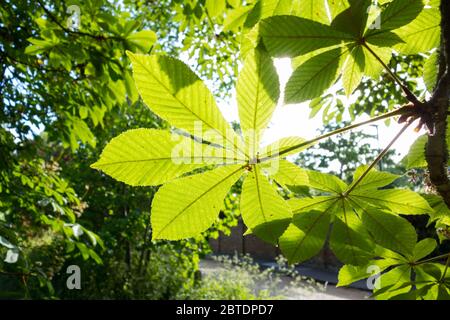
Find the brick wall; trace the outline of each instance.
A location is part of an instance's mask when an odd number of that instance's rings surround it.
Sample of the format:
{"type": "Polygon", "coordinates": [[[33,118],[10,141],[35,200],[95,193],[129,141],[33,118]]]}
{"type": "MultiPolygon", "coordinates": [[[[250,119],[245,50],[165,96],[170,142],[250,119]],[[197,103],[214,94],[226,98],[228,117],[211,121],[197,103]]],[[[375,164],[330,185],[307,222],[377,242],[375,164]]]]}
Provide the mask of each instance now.
{"type": "MultiPolygon", "coordinates": [[[[216,239],[210,240],[210,244],[214,253],[219,254],[233,254],[236,252],[240,254],[250,254],[255,259],[267,260],[270,261],[275,259],[275,257],[281,254],[279,248],[263,241],[252,235],[243,236],[246,229],[241,219],[240,219],[237,226],[232,228],[229,236],[222,234],[216,239]]],[[[327,245],[326,244],[319,254],[307,262],[309,264],[323,268],[334,268],[341,265],[327,245]]]]}

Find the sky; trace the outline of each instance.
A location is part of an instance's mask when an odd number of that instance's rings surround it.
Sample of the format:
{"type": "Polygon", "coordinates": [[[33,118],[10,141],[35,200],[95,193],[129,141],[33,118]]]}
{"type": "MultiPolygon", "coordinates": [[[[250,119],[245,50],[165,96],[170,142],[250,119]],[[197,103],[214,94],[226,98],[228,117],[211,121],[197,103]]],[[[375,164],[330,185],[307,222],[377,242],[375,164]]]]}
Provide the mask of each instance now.
{"type": "MultiPolygon", "coordinates": [[[[262,140],[262,144],[269,144],[281,138],[289,136],[299,136],[306,139],[311,139],[318,135],[318,131],[322,126],[322,116],[319,112],[314,118],[310,119],[309,116],[310,110],[308,101],[307,103],[284,105],[279,103],[270,122],[268,129],[265,132],[262,140]]],[[[393,147],[398,154],[393,159],[399,161],[407,154],[411,145],[424,131],[418,132],[414,131],[414,124],[396,141],[393,147]]],[[[403,126],[392,120],[390,126],[386,126],[384,122],[378,121],[379,145],[374,145],[375,149],[383,148],[387,145],[403,126]]],[[[220,103],[219,107],[227,120],[239,122],[238,112],[235,91],[230,101],[220,103]]],[[[290,59],[276,59],[274,62],[279,76],[282,89],[292,73],[292,69],[290,63],[290,59]]],[[[359,129],[371,134],[376,134],[376,128],[373,126],[364,126],[359,129]]],[[[369,119],[369,116],[365,115],[355,119],[358,121],[369,119]]],[[[347,102],[348,103],[355,100],[357,96],[351,96],[347,102]]],[[[349,116],[344,116],[344,120],[349,120],[349,116]]]]}

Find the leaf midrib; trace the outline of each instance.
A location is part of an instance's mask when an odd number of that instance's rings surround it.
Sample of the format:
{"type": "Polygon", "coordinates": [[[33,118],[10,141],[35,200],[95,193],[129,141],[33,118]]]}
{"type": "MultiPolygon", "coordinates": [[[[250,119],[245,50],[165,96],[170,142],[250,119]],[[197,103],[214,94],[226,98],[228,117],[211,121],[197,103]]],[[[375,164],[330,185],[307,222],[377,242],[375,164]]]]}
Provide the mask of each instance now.
{"type": "MultiPolygon", "coordinates": [[[[253,165],[253,170],[255,178],[255,183],[257,191],[258,200],[261,211],[262,216],[265,223],[269,222],[266,217],[264,207],[262,203],[262,200],[260,186],[258,175],[259,177],[259,172],[257,169],[256,165],[253,165]]],[[[270,235],[273,236],[275,235],[273,233],[271,229],[270,231],[270,235]]]]}
{"type": "MultiPolygon", "coordinates": [[[[341,53],[337,56],[333,57],[334,58],[316,72],[314,75],[292,94],[291,95],[288,100],[289,101],[305,88],[308,85],[318,76],[322,74],[322,72],[337,60],[339,60],[348,50],[347,48],[345,51],[339,52],[341,53]]],[[[301,68],[301,66],[298,67],[301,68]]],[[[333,49],[336,50],[338,49],[333,49]]],[[[338,73],[339,75],[339,70],[338,73]]]]}
{"type": "MultiPolygon", "coordinates": [[[[381,201],[386,203],[390,203],[396,205],[406,206],[421,210],[425,210],[425,208],[415,206],[410,204],[411,203],[405,204],[399,202],[395,202],[393,201],[380,198],[374,198],[364,195],[359,194],[355,194],[353,191],[351,194],[353,197],[357,197],[374,201],[381,201]]],[[[366,192],[368,191],[366,190],[360,190],[366,192]]],[[[382,191],[380,190],[373,190],[376,191],[382,191]]]]}
{"type": "MultiPolygon", "coordinates": [[[[304,236],[303,238],[295,248],[292,256],[295,257],[298,251],[303,243],[311,232],[311,230],[315,227],[319,220],[321,220],[325,214],[327,214],[329,210],[331,210],[339,199],[337,199],[332,203],[331,203],[329,207],[325,210],[318,216],[310,227],[305,231],[301,230],[304,232],[304,236]]],[[[295,223],[293,223],[300,231],[301,229],[296,226],[295,223]]]]}
{"type": "MultiPolygon", "coordinates": [[[[150,162],[157,161],[178,160],[186,160],[207,159],[211,159],[226,160],[226,158],[218,157],[204,157],[201,156],[197,157],[171,157],[159,158],[137,159],[120,161],[106,162],[100,162],[100,161],[94,164],[93,166],[114,165],[129,163],[150,162]]],[[[237,162],[241,161],[242,162],[246,162],[246,160],[235,158],[231,159],[228,159],[237,162]]],[[[186,163],[189,164],[200,165],[203,163],[186,163]]],[[[228,164],[230,162],[223,162],[228,164]]]]}
{"type": "Polygon", "coordinates": [[[347,40],[350,42],[355,41],[355,38],[351,37],[347,37],[329,36],[324,36],[314,35],[310,36],[306,35],[295,35],[291,36],[287,35],[262,35],[263,38],[274,38],[293,39],[321,39],[340,40],[347,40]]]}
{"type": "MultiPolygon", "coordinates": [[[[151,77],[163,87],[166,91],[170,93],[172,97],[182,105],[188,110],[196,117],[206,124],[209,128],[213,129],[216,132],[221,136],[225,138],[228,142],[231,142],[233,146],[243,153],[244,155],[248,157],[248,156],[234,141],[230,141],[226,134],[224,136],[221,131],[207,122],[199,116],[190,108],[184,103],[174,94],[173,94],[171,90],[156,77],[150,72],[146,66],[137,59],[133,59],[140,64],[151,77]]],[[[225,149],[227,148],[223,146],[221,146],[225,149]]]]}
{"type": "MultiPolygon", "coordinates": [[[[403,10],[409,6],[409,3],[406,3],[402,6],[397,11],[393,11],[393,12],[389,18],[387,19],[383,21],[382,19],[381,22],[381,23],[385,25],[388,22],[399,15],[403,10]]],[[[407,25],[407,24],[396,28],[394,28],[390,29],[391,30],[399,28],[407,25]]],[[[408,23],[408,24],[412,22],[415,20],[413,20],[408,23]]],[[[382,14],[382,12],[380,15],[381,18],[382,14]]],[[[384,12],[388,9],[386,7],[386,9],[384,12]]],[[[389,30],[388,29],[384,29],[387,30],[389,30]]],[[[391,4],[392,6],[392,3],[391,4]]]]}
{"type": "Polygon", "coordinates": [[[405,252],[409,254],[413,253],[403,244],[403,242],[398,239],[396,233],[391,233],[391,231],[384,226],[384,225],[374,218],[372,214],[369,214],[367,210],[352,199],[348,199],[353,202],[358,206],[359,206],[361,210],[371,218],[373,222],[374,222],[389,234],[392,235],[393,235],[393,237],[400,246],[404,249],[406,249],[405,252]]]}
{"type": "Polygon", "coordinates": [[[262,58],[262,54],[259,54],[258,60],[259,64],[260,65],[256,67],[260,69],[257,75],[258,79],[257,84],[254,110],[253,125],[253,136],[252,141],[253,145],[252,152],[255,152],[259,144],[259,141],[256,141],[257,134],[256,131],[256,126],[259,102],[260,86],[261,85],[259,79],[261,78],[262,68],[261,64],[262,58]]]}
{"type": "Polygon", "coordinates": [[[344,222],[347,228],[346,229],[347,236],[349,240],[350,244],[350,251],[353,257],[353,261],[355,262],[357,261],[356,254],[353,249],[355,246],[351,236],[350,228],[348,224],[347,218],[347,214],[345,208],[345,200],[346,199],[342,198],[342,203],[344,215],[344,222]]]}
{"type": "Polygon", "coordinates": [[[243,167],[239,167],[239,168],[220,180],[212,186],[202,193],[186,206],[177,214],[162,228],[161,229],[155,237],[158,238],[161,233],[165,230],[182,214],[192,206],[204,196],[212,190],[238,172],[243,169],[243,167]]]}
{"type": "Polygon", "coordinates": [[[296,214],[301,214],[305,209],[316,206],[320,204],[322,204],[326,202],[334,200],[338,200],[338,198],[337,197],[333,197],[325,196],[328,198],[318,202],[316,202],[312,204],[308,205],[297,210],[292,210],[292,211],[295,217],[296,214]]]}

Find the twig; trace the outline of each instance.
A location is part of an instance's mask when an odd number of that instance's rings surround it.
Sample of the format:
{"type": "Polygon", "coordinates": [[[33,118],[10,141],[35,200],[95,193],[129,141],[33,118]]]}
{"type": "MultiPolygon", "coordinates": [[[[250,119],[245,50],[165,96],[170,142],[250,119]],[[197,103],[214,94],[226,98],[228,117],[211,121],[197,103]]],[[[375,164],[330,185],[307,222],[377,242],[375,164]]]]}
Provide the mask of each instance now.
{"type": "Polygon", "coordinates": [[[319,136],[313,139],[300,143],[289,148],[287,148],[276,154],[265,157],[258,160],[259,163],[269,161],[300,148],[313,144],[319,141],[332,136],[343,133],[350,130],[357,128],[361,126],[392,117],[402,115],[405,111],[406,106],[403,106],[395,110],[381,115],[368,120],[356,123],[330,132],[319,136]]]}
{"type": "Polygon", "coordinates": [[[342,194],[345,196],[351,193],[356,187],[365,177],[370,171],[385,155],[390,149],[392,146],[405,131],[411,124],[413,122],[407,122],[402,128],[395,136],[391,141],[375,159],[363,173],[357,180],[353,182],[349,189],[342,194]]]}
{"type": "Polygon", "coordinates": [[[384,68],[392,78],[401,88],[405,94],[407,99],[414,104],[419,104],[420,102],[418,98],[415,95],[392,71],[381,59],[365,42],[363,42],[363,46],[371,53],[384,68]]]}

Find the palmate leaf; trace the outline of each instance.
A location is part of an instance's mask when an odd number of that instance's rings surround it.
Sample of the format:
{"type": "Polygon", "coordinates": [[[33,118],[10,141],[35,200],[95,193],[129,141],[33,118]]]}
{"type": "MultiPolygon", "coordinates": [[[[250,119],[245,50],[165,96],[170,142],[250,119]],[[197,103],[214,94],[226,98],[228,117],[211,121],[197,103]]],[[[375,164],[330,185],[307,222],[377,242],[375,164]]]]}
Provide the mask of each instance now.
{"type": "Polygon", "coordinates": [[[247,227],[251,229],[252,233],[264,240],[271,243],[276,243],[278,239],[288,226],[292,217],[292,213],[289,206],[277,192],[264,175],[261,174],[260,169],[258,165],[254,165],[252,169],[248,174],[243,183],[241,197],[241,212],[243,220],[247,227]]]}
{"type": "Polygon", "coordinates": [[[356,266],[348,264],[345,265],[339,270],[337,287],[347,286],[357,281],[368,278],[372,275],[370,271],[373,266],[378,267],[380,272],[382,272],[393,265],[398,264],[398,260],[390,259],[379,259],[375,260],[370,260],[366,265],[360,266],[356,266]]]}
{"type": "Polygon", "coordinates": [[[369,260],[374,257],[374,246],[369,236],[365,231],[361,222],[352,209],[344,200],[340,200],[340,206],[337,207],[330,240],[330,247],[341,262],[348,264],[355,265],[364,265],[369,260]]]}
{"type": "Polygon", "coordinates": [[[394,0],[389,3],[385,9],[380,13],[379,17],[380,29],[371,29],[367,34],[367,36],[399,28],[408,24],[414,20],[421,12],[423,10],[424,6],[423,0],[394,0]]]}
{"type": "Polygon", "coordinates": [[[327,51],[308,60],[297,68],[293,73],[289,79],[285,89],[285,95],[284,99],[285,103],[300,103],[314,98],[319,96],[329,87],[335,82],[338,74],[338,70],[342,61],[342,58],[347,51],[339,48],[333,50],[327,51]]]}
{"type": "MultiPolygon", "coordinates": [[[[366,175],[362,181],[356,186],[355,190],[362,190],[375,189],[386,186],[392,183],[400,177],[400,176],[387,172],[383,172],[372,168],[366,175]]],[[[368,169],[368,165],[364,165],[357,168],[354,173],[353,178],[353,183],[349,185],[352,186],[362,175],[368,169]]]]}
{"type": "Polygon", "coordinates": [[[423,135],[419,137],[418,137],[414,143],[411,146],[408,153],[403,160],[406,164],[407,169],[418,168],[426,167],[427,163],[425,159],[425,147],[428,140],[428,136],[427,135],[423,135]]]}
{"type": "Polygon", "coordinates": [[[413,259],[414,261],[418,261],[424,258],[433,252],[437,246],[437,241],[431,238],[427,238],[418,242],[414,248],[413,253],[413,259]]]}
{"type": "Polygon", "coordinates": [[[321,23],[325,24],[329,24],[330,20],[329,20],[327,12],[326,7],[323,0],[298,0],[293,2],[297,2],[294,8],[294,14],[300,17],[321,23]]]}
{"type": "Polygon", "coordinates": [[[368,208],[363,208],[362,210],[361,218],[364,225],[372,235],[376,242],[380,245],[384,247],[404,254],[405,255],[409,256],[413,255],[413,251],[417,240],[417,235],[413,226],[405,219],[399,216],[376,209],[368,208]]]}
{"type": "Polygon", "coordinates": [[[142,30],[140,31],[127,36],[127,41],[130,42],[144,52],[148,52],[153,44],[156,42],[157,38],[156,33],[150,30],[142,30]]]}
{"type": "Polygon", "coordinates": [[[366,28],[367,23],[368,19],[369,7],[371,4],[371,0],[347,0],[350,6],[338,14],[333,20],[331,24],[331,27],[344,33],[352,36],[355,40],[360,38],[363,34],[366,28]]]}
{"type": "Polygon", "coordinates": [[[296,218],[294,223],[291,224],[279,240],[280,248],[290,263],[295,263],[305,261],[318,254],[324,244],[329,225],[330,215],[325,212],[313,211],[306,212],[296,218]]]}
{"type": "Polygon", "coordinates": [[[349,7],[349,5],[348,0],[327,0],[327,2],[331,18],[331,20],[334,20],[338,15],[349,7]]]}
{"type": "Polygon", "coordinates": [[[335,46],[353,40],[353,38],[347,34],[335,30],[331,27],[317,22],[294,16],[274,16],[260,21],[260,34],[266,47],[271,55],[277,57],[293,57],[327,47],[335,46]]]}
{"type": "MultiPolygon", "coordinates": [[[[193,138],[187,136],[154,129],[140,129],[127,131],[111,141],[93,167],[101,170],[118,180],[134,185],[153,185],[164,183],[153,199],[151,220],[154,239],[175,240],[195,236],[204,231],[214,222],[222,205],[225,195],[245,170],[249,171],[244,183],[242,198],[243,217],[250,230],[264,240],[275,243],[291,221],[292,216],[291,209],[266,177],[260,173],[263,166],[258,159],[254,162],[242,152],[235,152],[238,147],[247,150],[252,139],[245,139],[244,144],[237,144],[235,132],[230,136],[227,124],[220,113],[210,93],[197,77],[181,61],[161,56],[144,56],[130,54],[133,64],[135,81],[144,101],[162,117],[192,134],[193,138]],[[207,165],[221,166],[207,172],[181,177],[186,173],[207,165]],[[195,138],[204,138],[213,144],[199,143],[195,138]],[[189,123],[196,121],[203,126],[199,129],[189,123]],[[216,141],[217,136],[227,141],[216,141]],[[235,142],[230,147],[228,142],[235,142]]],[[[276,73],[269,55],[264,50],[258,48],[253,56],[248,59],[237,90],[245,130],[262,130],[266,126],[275,107],[279,92],[276,73]],[[243,95],[252,92],[250,100],[243,95]],[[249,114],[245,114],[244,109],[251,109],[249,114]]],[[[277,178],[293,184],[307,184],[308,176],[294,165],[282,160],[280,173],[277,178]]],[[[303,147],[297,146],[305,140],[291,137],[274,144],[278,152],[291,151],[285,149],[294,146],[297,152],[303,147]]],[[[273,148],[263,149],[263,155],[278,158],[272,153],[273,148]]],[[[259,147],[255,142],[254,148],[259,147]]]]}
{"type": "Polygon", "coordinates": [[[425,7],[414,21],[394,31],[405,43],[396,46],[395,49],[404,54],[416,54],[420,52],[427,52],[430,50],[439,46],[440,36],[440,25],[441,17],[438,2],[431,4],[433,6],[430,8],[425,7]]]}
{"type": "Polygon", "coordinates": [[[98,161],[90,166],[100,170],[117,180],[133,186],[146,186],[162,184],[194,169],[210,164],[239,163],[245,163],[245,159],[238,160],[228,153],[225,149],[210,147],[200,144],[189,138],[171,135],[168,131],[153,129],[137,129],[127,131],[111,140],[103,151],[98,161]]]}
{"type": "Polygon", "coordinates": [[[283,235],[279,239],[280,248],[290,263],[295,263],[304,261],[314,256],[320,251],[324,244],[328,232],[331,216],[335,207],[336,201],[330,201],[330,199],[322,199],[318,201],[311,200],[310,202],[306,201],[304,208],[299,208],[292,202],[291,207],[297,207],[296,213],[291,224],[283,235]],[[311,209],[313,205],[317,209],[311,209]]]}
{"type": "MultiPolygon", "coordinates": [[[[384,67],[392,57],[392,47],[403,44],[403,39],[397,34],[391,31],[407,25],[416,18],[423,9],[423,4],[421,0],[414,0],[408,7],[408,1],[398,0],[389,3],[378,18],[370,16],[371,0],[351,0],[349,6],[338,14],[332,22],[331,26],[354,40],[348,40],[348,46],[341,51],[340,64],[337,66],[337,59],[332,61],[335,50],[323,51],[325,47],[303,55],[294,59],[295,70],[290,79],[286,88],[285,99],[286,103],[298,103],[309,100],[322,94],[342,72],[343,87],[347,96],[351,95],[360,83],[363,75],[377,79],[381,74],[384,67]],[[381,21],[381,29],[371,28],[372,20],[381,21]],[[358,39],[364,38],[363,43],[358,39]],[[326,58],[332,59],[329,63],[326,58]]],[[[291,47],[295,41],[291,40],[291,47]]],[[[341,47],[344,42],[339,43],[341,47]]]]}
{"type": "Polygon", "coordinates": [[[160,239],[175,240],[197,236],[199,234],[209,228],[216,219],[223,204],[223,200],[231,187],[239,178],[243,171],[242,165],[232,165],[217,168],[210,171],[178,179],[163,185],[158,191],[153,199],[151,220],[152,230],[152,239],[160,239]]]}
{"type": "MultiPolygon", "coordinates": [[[[328,212],[334,216],[333,228],[330,240],[331,248],[341,261],[355,265],[363,265],[374,257],[371,239],[387,248],[391,248],[411,256],[416,242],[416,234],[414,229],[407,220],[395,214],[399,213],[418,214],[432,211],[427,202],[418,195],[408,190],[387,189],[379,190],[379,188],[389,184],[396,180],[398,176],[373,170],[367,172],[363,180],[356,186],[348,186],[335,176],[312,171],[308,171],[308,186],[315,189],[330,194],[326,196],[321,196],[313,198],[303,198],[289,201],[294,215],[294,220],[301,216],[304,212],[311,211],[328,212]],[[383,209],[391,209],[393,213],[385,213],[383,209]],[[366,195],[370,200],[365,199],[366,195]]],[[[299,242],[308,234],[299,236],[299,232],[295,228],[290,228],[289,244],[292,249],[295,233],[299,242]]],[[[366,171],[367,167],[363,166],[355,171],[354,179],[357,180],[366,171]]],[[[296,261],[303,261],[299,256],[296,261]]]]}
{"type": "Polygon", "coordinates": [[[373,246],[370,242],[370,238],[366,238],[361,234],[355,231],[351,228],[343,221],[338,218],[333,221],[333,227],[330,240],[330,247],[338,259],[344,263],[355,265],[363,265],[374,256],[371,250],[373,246]]]}
{"type": "Polygon", "coordinates": [[[310,170],[307,170],[308,177],[309,181],[309,185],[313,188],[318,190],[334,194],[339,194],[345,191],[347,187],[345,183],[334,175],[326,174],[310,170]]]}
{"type": "Polygon", "coordinates": [[[237,98],[239,115],[241,127],[246,144],[249,148],[249,154],[254,158],[259,148],[260,139],[271,118],[277,104],[280,92],[277,72],[274,66],[271,58],[265,50],[258,47],[253,53],[248,56],[246,60],[237,82],[237,98]]]}
{"type": "Polygon", "coordinates": [[[424,65],[424,69],[423,78],[428,91],[428,92],[432,93],[435,88],[437,83],[438,71],[438,51],[434,51],[428,58],[425,62],[424,65]]]}
{"type": "MultiPolygon", "coordinates": [[[[428,135],[420,135],[416,140],[411,146],[407,155],[402,160],[406,165],[407,169],[418,168],[426,168],[427,164],[425,157],[425,149],[428,139],[428,135]]],[[[450,145],[450,131],[448,131],[446,139],[447,145],[450,145]]],[[[447,117],[447,122],[449,119],[447,117]]]]}
{"type": "Polygon", "coordinates": [[[248,15],[246,20],[244,24],[244,28],[248,30],[252,28],[261,20],[272,16],[281,15],[286,15],[295,14],[294,10],[298,4],[296,1],[288,0],[261,0],[256,3],[251,11],[248,15]]]}
{"type": "Polygon", "coordinates": [[[133,54],[128,52],[133,65],[133,74],[137,88],[144,102],[159,116],[178,128],[183,129],[194,135],[203,135],[206,131],[211,138],[212,142],[228,146],[231,148],[240,149],[238,136],[234,132],[221,114],[211,93],[197,75],[188,68],[183,62],[166,56],[133,54]]]}
{"type": "Polygon", "coordinates": [[[370,204],[379,208],[387,209],[395,213],[406,214],[428,214],[433,211],[433,210],[426,201],[426,200],[416,193],[410,190],[404,189],[387,189],[385,190],[356,190],[352,192],[351,197],[352,201],[358,205],[370,204]]]}
{"type": "MultiPolygon", "coordinates": [[[[425,278],[429,281],[434,279],[426,274],[430,272],[425,264],[417,263],[433,251],[436,246],[436,241],[430,238],[426,238],[415,244],[413,251],[413,255],[403,256],[391,250],[376,246],[374,253],[377,259],[369,260],[366,265],[358,266],[354,266],[349,264],[345,265],[340,269],[338,277],[338,282],[337,286],[345,286],[373,275],[372,272],[375,271],[382,272],[391,267],[395,270],[389,274],[383,274],[379,280],[380,288],[375,290],[377,296],[382,294],[386,297],[391,297],[403,293],[402,289],[406,287],[411,288],[411,279],[409,277],[413,268],[416,275],[416,285],[419,289],[423,287],[425,278]],[[393,281],[396,277],[397,281],[393,281]]],[[[441,273],[438,269],[434,277],[440,278],[441,273]]],[[[433,263],[431,266],[434,267],[433,263]]]]}
{"type": "Polygon", "coordinates": [[[259,44],[259,27],[258,22],[263,19],[277,15],[289,15],[294,14],[293,10],[297,5],[296,1],[286,0],[259,0],[254,6],[248,15],[243,28],[240,50],[241,57],[245,60],[246,56],[259,44]]]}
{"type": "Polygon", "coordinates": [[[443,264],[437,263],[425,263],[414,269],[415,273],[415,281],[420,284],[417,287],[417,296],[424,300],[450,300],[450,275],[446,272],[446,268],[443,264]]]}
{"type": "Polygon", "coordinates": [[[381,275],[380,280],[380,289],[374,288],[374,294],[376,294],[376,299],[385,300],[389,299],[397,295],[406,293],[410,291],[412,286],[411,281],[411,268],[405,264],[400,266],[396,267],[381,275]]]}
{"type": "Polygon", "coordinates": [[[364,50],[362,46],[354,46],[348,55],[343,68],[342,75],[343,88],[347,96],[349,96],[353,93],[360,83],[364,75],[365,61],[365,57],[364,50]]]}
{"type": "Polygon", "coordinates": [[[307,172],[296,165],[286,160],[282,159],[277,159],[272,162],[267,162],[261,165],[262,169],[267,172],[270,177],[280,184],[286,186],[309,186],[309,180],[307,172]]]}

